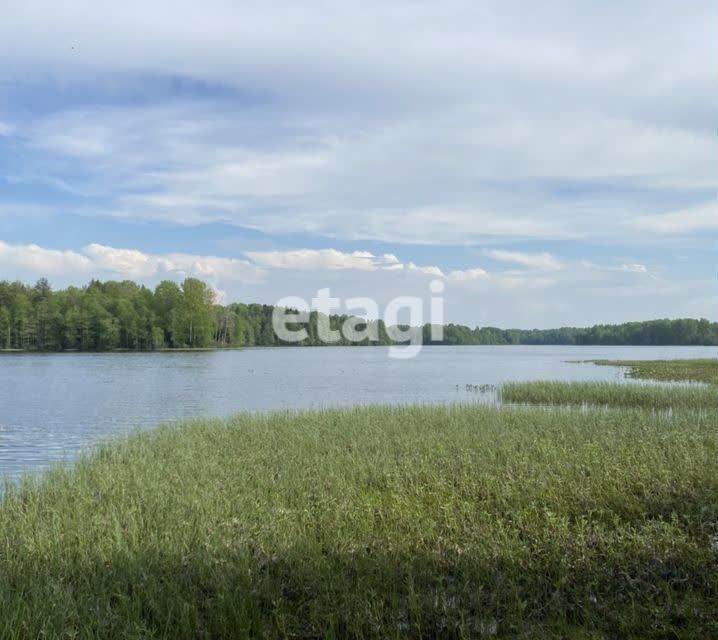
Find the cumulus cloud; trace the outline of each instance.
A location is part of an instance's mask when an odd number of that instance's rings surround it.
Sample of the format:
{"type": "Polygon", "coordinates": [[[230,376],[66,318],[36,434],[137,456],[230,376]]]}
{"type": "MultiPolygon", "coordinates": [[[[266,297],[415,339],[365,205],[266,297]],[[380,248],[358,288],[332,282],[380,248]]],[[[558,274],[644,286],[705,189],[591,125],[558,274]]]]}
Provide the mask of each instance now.
{"type": "Polygon", "coordinates": [[[536,254],[513,251],[497,250],[486,251],[487,256],[495,260],[515,264],[533,269],[548,270],[559,270],[563,266],[560,260],[549,253],[540,253],[536,254]]]}
{"type": "Polygon", "coordinates": [[[489,273],[483,269],[479,268],[472,269],[451,271],[448,275],[448,279],[454,281],[463,282],[478,280],[484,280],[489,277],[489,273]]]}
{"type": "Polygon", "coordinates": [[[33,245],[11,245],[0,241],[0,264],[42,276],[80,275],[84,277],[111,277],[147,280],[169,277],[174,278],[195,277],[209,281],[216,288],[224,282],[257,284],[265,281],[270,274],[288,272],[295,276],[306,272],[308,281],[321,282],[323,277],[334,272],[385,273],[384,280],[406,285],[407,281],[396,277],[404,274],[420,278],[438,278],[450,283],[469,285],[473,283],[507,289],[514,289],[530,282],[534,286],[545,286],[576,278],[579,273],[585,281],[606,281],[606,274],[615,273],[651,275],[644,264],[627,263],[616,266],[599,265],[588,261],[572,264],[570,270],[560,269],[548,254],[528,254],[498,251],[487,252],[493,258],[520,265],[526,269],[491,272],[479,267],[446,271],[435,265],[419,265],[411,261],[403,263],[393,254],[374,254],[369,251],[344,252],[330,248],[246,252],[243,259],[170,252],[159,254],[92,243],[78,251],[49,249],[33,245]],[[545,275],[550,271],[556,275],[545,275]]]}
{"type": "Polygon", "coordinates": [[[303,249],[299,250],[260,252],[247,252],[245,255],[258,265],[276,269],[313,270],[332,270],[349,269],[363,271],[383,271],[398,272],[457,281],[468,281],[489,276],[485,270],[478,268],[453,271],[447,274],[437,265],[419,265],[412,262],[403,263],[393,254],[376,255],[367,251],[342,252],[334,249],[325,249],[317,250],[303,249]]]}
{"type": "Polygon", "coordinates": [[[92,243],[79,251],[47,249],[36,245],[11,245],[0,241],[0,264],[8,270],[14,270],[18,273],[28,272],[38,277],[60,277],[80,275],[86,277],[108,276],[132,279],[145,279],[155,277],[194,277],[210,280],[221,279],[232,281],[259,282],[264,274],[261,268],[244,260],[176,253],[158,255],[145,253],[137,250],[118,248],[92,243]]]}
{"type": "Polygon", "coordinates": [[[83,274],[92,272],[93,266],[92,261],[85,255],[72,251],[61,251],[43,248],[35,244],[23,245],[10,245],[0,240],[0,264],[6,267],[16,267],[45,275],[56,273],[83,274]]]}
{"type": "Polygon", "coordinates": [[[202,256],[180,253],[169,253],[151,257],[152,262],[156,265],[155,275],[162,276],[174,274],[180,277],[194,277],[207,280],[214,284],[221,281],[230,282],[259,283],[264,279],[265,271],[261,268],[245,260],[213,256],[202,256]]]}
{"type": "MultiPolygon", "coordinates": [[[[341,252],[335,249],[305,249],[281,251],[252,251],[244,253],[249,260],[211,256],[203,256],[181,253],[152,254],[133,249],[120,248],[94,243],[85,246],[80,251],[47,249],[34,245],[10,245],[0,241],[0,264],[30,271],[43,276],[82,274],[105,274],[117,277],[143,279],[168,276],[195,277],[215,283],[220,280],[260,283],[269,270],[314,271],[322,272],[340,270],[369,271],[396,271],[443,278],[444,274],[440,267],[415,265],[412,261],[404,264],[393,254],[375,255],[368,251],[341,252]]],[[[469,270],[466,274],[478,273],[482,270],[469,270]]]]}
{"type": "Polygon", "coordinates": [[[246,256],[258,265],[278,269],[311,270],[345,270],[374,271],[379,270],[397,272],[405,272],[442,278],[446,276],[438,266],[423,266],[410,262],[404,264],[393,254],[387,254],[375,255],[368,251],[341,252],[335,249],[302,249],[297,250],[260,252],[256,251],[246,252],[246,256]]]}
{"type": "MultiPolygon", "coordinates": [[[[368,251],[341,252],[335,249],[304,249],[280,251],[250,251],[245,253],[246,259],[240,259],[179,253],[152,254],[133,249],[115,247],[94,243],[85,246],[80,251],[47,249],[34,245],[16,246],[0,242],[0,264],[26,270],[42,276],[59,276],[81,274],[93,277],[99,275],[143,280],[166,277],[195,277],[210,281],[215,287],[223,281],[255,283],[263,281],[269,272],[287,270],[294,272],[311,271],[325,273],[340,270],[363,272],[377,272],[382,271],[443,279],[449,282],[463,283],[494,278],[496,282],[516,283],[518,274],[491,274],[480,267],[446,272],[436,265],[419,265],[412,262],[403,263],[393,254],[376,255],[368,251]]],[[[623,265],[627,268],[637,265],[623,265]]]]}
{"type": "Polygon", "coordinates": [[[158,271],[158,259],[136,250],[120,249],[93,243],[85,247],[83,252],[97,269],[122,274],[127,277],[135,277],[139,278],[151,276],[158,271]]]}
{"type": "Polygon", "coordinates": [[[257,251],[248,252],[244,254],[257,264],[268,267],[284,269],[345,269],[374,270],[382,266],[391,266],[397,263],[398,259],[392,255],[376,256],[367,251],[357,251],[346,253],[333,249],[302,249],[300,250],[278,251],[261,252],[257,251]]]}
{"type": "Polygon", "coordinates": [[[411,272],[418,273],[423,275],[432,276],[439,278],[444,278],[444,273],[440,268],[436,266],[421,266],[417,265],[412,262],[408,262],[404,267],[406,271],[411,272]]]}
{"type": "Polygon", "coordinates": [[[136,250],[117,248],[96,244],[90,244],[83,249],[83,253],[90,259],[95,269],[112,274],[116,274],[129,278],[149,278],[154,276],[163,277],[174,275],[180,277],[195,277],[213,282],[218,279],[245,282],[256,282],[261,280],[263,273],[261,269],[245,260],[178,253],[172,253],[157,255],[144,253],[136,250]]]}

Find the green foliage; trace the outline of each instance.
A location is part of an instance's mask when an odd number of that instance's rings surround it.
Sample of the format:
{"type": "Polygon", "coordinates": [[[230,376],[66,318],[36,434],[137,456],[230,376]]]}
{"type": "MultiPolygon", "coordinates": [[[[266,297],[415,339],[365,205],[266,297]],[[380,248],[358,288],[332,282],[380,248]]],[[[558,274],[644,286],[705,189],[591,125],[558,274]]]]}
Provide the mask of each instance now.
{"type": "Polygon", "coordinates": [[[148,350],[169,347],[200,347],[213,346],[214,320],[212,311],[213,295],[207,284],[188,278],[181,286],[169,281],[162,282],[154,292],[133,282],[104,282],[94,281],[80,289],[73,287],[53,293],[46,281],[42,280],[33,288],[17,283],[0,282],[0,348],[47,351],[72,350],[148,350]]]}
{"type": "MultiPolygon", "coordinates": [[[[91,282],[85,287],[52,292],[46,280],[41,280],[33,288],[19,283],[0,282],[0,349],[51,351],[70,350],[147,350],[163,348],[195,348],[261,346],[278,346],[284,344],[276,337],[272,324],[273,305],[233,303],[227,306],[215,305],[212,289],[200,280],[189,278],[179,285],[171,281],[160,282],[154,292],[133,282],[91,282]]],[[[444,326],[444,340],[432,342],[430,324],[423,325],[424,344],[461,345],[561,344],[566,345],[608,344],[617,345],[718,345],[718,324],[702,320],[661,320],[612,326],[602,325],[587,329],[567,328],[552,330],[504,330],[492,327],[470,327],[452,324],[444,326]]],[[[383,321],[372,321],[367,328],[363,320],[357,320],[356,330],[367,329],[367,338],[359,344],[392,344],[383,321]]],[[[303,326],[309,334],[300,346],[322,346],[318,328],[323,319],[315,311],[303,326]]],[[[328,319],[331,329],[340,329],[347,317],[334,315],[328,319]]],[[[343,335],[338,345],[351,344],[343,335]]]]}
{"type": "Polygon", "coordinates": [[[214,327],[213,303],[214,295],[210,287],[197,279],[187,278],[182,285],[182,296],[175,316],[174,331],[174,338],[179,344],[193,348],[211,346],[214,327]]]}
{"type": "Polygon", "coordinates": [[[718,515],[718,412],[586,411],[492,407],[373,408],[298,414],[244,415],[225,422],[200,421],[137,434],[84,456],[71,470],[60,469],[7,490],[0,507],[0,638],[242,638],[498,637],[503,638],[718,638],[718,582],[716,542],[718,515]]]}

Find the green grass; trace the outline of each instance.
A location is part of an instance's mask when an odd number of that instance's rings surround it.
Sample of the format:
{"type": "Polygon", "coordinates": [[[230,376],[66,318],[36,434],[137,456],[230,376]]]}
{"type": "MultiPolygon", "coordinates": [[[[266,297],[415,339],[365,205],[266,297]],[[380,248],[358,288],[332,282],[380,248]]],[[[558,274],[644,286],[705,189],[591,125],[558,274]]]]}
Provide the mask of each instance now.
{"type": "Polygon", "coordinates": [[[640,408],[660,410],[673,409],[718,409],[718,389],[709,386],[693,385],[685,385],[669,387],[663,385],[627,384],[600,382],[578,382],[538,381],[531,382],[505,383],[500,390],[500,396],[503,402],[542,405],[576,406],[587,405],[640,408]]]}
{"type": "Polygon", "coordinates": [[[718,384],[718,359],[698,359],[694,360],[637,361],[617,360],[592,360],[594,364],[602,366],[628,367],[627,376],[631,378],[678,382],[683,381],[701,382],[711,384],[718,384]]]}
{"type": "Polygon", "coordinates": [[[718,637],[718,473],[718,415],[713,412],[585,411],[473,407],[372,408],[314,413],[241,416],[226,422],[195,422],[134,435],[82,458],[71,470],[59,469],[7,491],[0,505],[0,638],[285,638],[443,637],[692,638],[718,637]]]}

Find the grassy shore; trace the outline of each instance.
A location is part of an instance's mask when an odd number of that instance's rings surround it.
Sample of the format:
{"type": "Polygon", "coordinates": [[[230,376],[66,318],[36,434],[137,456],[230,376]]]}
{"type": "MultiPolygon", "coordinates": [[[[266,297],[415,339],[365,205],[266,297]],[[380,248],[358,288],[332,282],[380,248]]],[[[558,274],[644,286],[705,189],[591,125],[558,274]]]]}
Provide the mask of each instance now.
{"type": "Polygon", "coordinates": [[[718,473],[718,414],[675,410],[672,415],[636,409],[590,411],[473,407],[372,408],[314,413],[241,416],[225,422],[205,421],[165,427],[101,447],[74,465],[7,489],[0,507],[0,638],[183,638],[292,637],[296,638],[435,637],[705,638],[718,636],[718,473]]]}
{"type": "Polygon", "coordinates": [[[691,385],[671,386],[640,384],[622,384],[602,382],[581,382],[538,381],[534,382],[505,383],[500,390],[500,398],[507,403],[513,403],[543,405],[574,406],[586,405],[664,410],[671,409],[703,409],[714,410],[718,409],[718,390],[712,386],[691,385]]]}
{"type": "Polygon", "coordinates": [[[661,381],[682,382],[680,381],[699,382],[718,385],[718,359],[697,359],[693,360],[634,361],[626,360],[592,360],[594,364],[601,366],[627,367],[627,377],[638,379],[647,379],[661,381]]]}

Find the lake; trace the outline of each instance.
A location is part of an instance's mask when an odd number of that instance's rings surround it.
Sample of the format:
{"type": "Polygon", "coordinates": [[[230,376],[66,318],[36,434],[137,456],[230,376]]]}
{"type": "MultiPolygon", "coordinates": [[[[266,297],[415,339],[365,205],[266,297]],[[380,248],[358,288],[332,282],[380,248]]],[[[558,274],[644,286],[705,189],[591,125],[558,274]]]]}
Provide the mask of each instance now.
{"type": "Polygon", "coordinates": [[[56,461],[69,460],[86,446],[132,429],[186,417],[223,417],[244,411],[290,410],[370,404],[494,402],[494,395],[468,391],[466,385],[498,385],[505,381],[541,379],[622,381],[622,370],[567,361],[598,359],[653,359],[718,357],[718,347],[625,347],[463,346],[459,347],[425,347],[419,357],[409,360],[388,359],[386,347],[260,348],[226,351],[158,353],[52,354],[0,354],[0,476],[15,477],[44,468],[56,461]]]}

